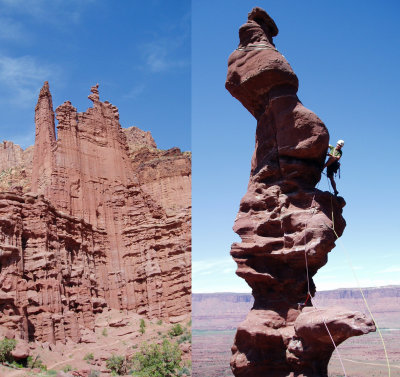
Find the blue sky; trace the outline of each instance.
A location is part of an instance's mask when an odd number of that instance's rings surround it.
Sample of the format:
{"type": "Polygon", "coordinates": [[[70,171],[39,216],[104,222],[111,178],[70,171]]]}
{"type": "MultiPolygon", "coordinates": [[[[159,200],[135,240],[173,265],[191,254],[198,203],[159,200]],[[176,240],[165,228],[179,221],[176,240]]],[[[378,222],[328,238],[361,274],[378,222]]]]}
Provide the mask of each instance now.
{"type": "MultiPolygon", "coordinates": [[[[396,199],[399,183],[399,171],[396,156],[399,137],[399,62],[400,31],[396,23],[400,8],[397,1],[340,1],[332,2],[283,0],[278,2],[236,0],[224,1],[150,0],[146,2],[95,0],[0,0],[0,125],[2,140],[11,140],[26,148],[34,142],[34,108],[39,90],[45,80],[49,81],[55,107],[69,99],[80,112],[92,105],[87,98],[90,86],[99,82],[101,100],[108,100],[118,107],[123,127],[135,126],[151,131],[160,148],[179,147],[193,152],[193,292],[249,291],[247,284],[234,274],[235,266],[229,255],[230,244],[238,239],[231,229],[248,181],[251,155],[254,147],[255,120],[224,88],[228,55],[238,46],[238,28],[246,21],[248,12],[256,5],[265,8],[275,20],[280,31],[275,40],[278,50],[284,54],[300,80],[299,99],[326,123],[334,143],[339,137],[345,140],[341,177],[337,187],[347,202],[344,213],[348,224],[341,241],[329,256],[329,262],[316,276],[317,288],[324,289],[356,285],[345,257],[348,253],[362,285],[400,284],[400,252],[397,240],[399,204],[396,199]]],[[[320,185],[321,190],[328,188],[325,177],[320,185]]]]}
{"type": "MultiPolygon", "coordinates": [[[[398,25],[399,3],[395,1],[340,1],[331,2],[311,0],[306,2],[290,1],[250,1],[244,0],[216,1],[203,0],[192,3],[192,139],[193,161],[193,292],[216,292],[220,291],[243,292],[250,291],[246,283],[234,274],[236,267],[229,255],[231,243],[239,239],[231,229],[242,197],[246,191],[249,176],[251,156],[253,152],[256,121],[238,101],[224,89],[228,57],[238,44],[238,29],[247,19],[247,13],[255,6],[263,7],[274,19],[279,29],[279,34],[274,40],[277,48],[288,60],[300,81],[299,97],[303,104],[317,114],[328,127],[333,143],[344,138],[341,179],[337,181],[338,189],[347,202],[344,212],[347,225],[343,236],[329,256],[328,264],[317,273],[315,279],[318,290],[357,286],[357,282],[347,261],[349,258],[361,286],[375,286],[400,283],[400,249],[397,237],[399,230],[398,216],[400,208],[397,198],[400,183],[397,156],[400,132],[399,110],[400,100],[399,89],[400,31],[398,25]]],[[[327,189],[327,177],[323,176],[319,189],[327,189]]]]}
{"type": "Polygon", "coordinates": [[[190,128],[191,42],[191,5],[189,1],[173,0],[167,2],[160,0],[137,1],[79,0],[0,0],[0,118],[1,140],[13,140],[24,148],[34,143],[34,110],[39,90],[45,80],[49,81],[55,108],[68,99],[80,111],[85,111],[92,104],[87,98],[91,86],[99,82],[100,100],[108,100],[119,108],[121,126],[125,127],[136,126],[152,133],[159,147],[165,149],[177,146],[184,150],[191,150],[190,128]]]}

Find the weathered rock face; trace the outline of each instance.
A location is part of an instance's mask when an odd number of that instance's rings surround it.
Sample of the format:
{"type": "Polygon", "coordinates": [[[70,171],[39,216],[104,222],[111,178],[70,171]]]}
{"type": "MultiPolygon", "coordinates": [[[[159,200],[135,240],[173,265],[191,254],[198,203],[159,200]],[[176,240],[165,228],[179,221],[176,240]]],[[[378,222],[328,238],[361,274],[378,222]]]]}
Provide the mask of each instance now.
{"type": "Polygon", "coordinates": [[[10,193],[0,193],[0,268],[0,296],[0,325],[15,331],[15,336],[24,339],[54,342],[58,340],[64,341],[68,337],[75,341],[80,341],[80,326],[92,328],[94,314],[106,305],[105,299],[107,287],[106,253],[109,248],[106,233],[95,229],[89,224],[80,219],[59,212],[43,197],[10,193]]]}
{"type": "Polygon", "coordinates": [[[17,145],[10,141],[3,141],[2,145],[0,145],[0,171],[2,171],[13,167],[19,165],[23,163],[23,151],[21,147],[17,145]]]}
{"type": "Polygon", "coordinates": [[[131,127],[122,130],[125,134],[129,148],[131,152],[135,150],[140,149],[144,147],[153,148],[158,148],[150,132],[142,130],[136,127],[131,127]]]}
{"type": "Polygon", "coordinates": [[[58,132],[55,139],[54,116],[49,88],[46,82],[40,93],[36,111],[36,136],[32,172],[32,192],[23,195],[22,191],[2,194],[0,208],[2,212],[0,227],[2,262],[0,270],[1,287],[0,308],[0,322],[3,327],[14,330],[20,338],[52,342],[65,341],[67,337],[79,342],[82,328],[93,329],[94,315],[105,307],[135,311],[139,314],[176,321],[190,313],[191,262],[190,251],[190,207],[186,205],[180,213],[167,214],[162,205],[163,193],[157,202],[142,188],[130,157],[126,136],[121,127],[117,108],[107,102],[100,102],[97,85],[89,97],[95,105],[84,113],[78,113],[69,101],[57,108],[58,132]]]}
{"type": "MultiPolygon", "coordinates": [[[[241,237],[242,242],[232,244],[231,254],[238,265],[237,274],[251,286],[255,302],[252,310],[245,321],[239,326],[232,351],[231,367],[236,376],[290,376],[294,375],[311,376],[326,376],[328,361],[334,349],[332,342],[322,341],[317,332],[304,330],[306,322],[312,329],[323,328],[315,323],[313,311],[301,310],[305,306],[311,306],[311,300],[307,297],[315,295],[315,286],[311,277],[327,262],[327,255],[333,247],[336,239],[335,232],[340,236],[346,225],[341,213],[345,200],[314,188],[320,179],[330,136],[323,122],[312,112],[304,107],[297,97],[298,79],[284,57],[276,49],[272,39],[279,32],[274,22],[265,11],[255,7],[248,15],[248,22],[239,29],[240,45],[229,57],[226,87],[233,96],[238,99],[257,120],[256,143],[251,166],[251,174],[247,192],[241,202],[233,230],[241,237]]],[[[373,323],[351,313],[330,312],[330,318],[341,317],[337,325],[329,327],[337,344],[351,336],[361,334],[356,329],[360,322],[364,324],[362,333],[375,330],[373,323]]]]}
{"type": "Polygon", "coordinates": [[[191,200],[191,156],[189,152],[181,152],[178,148],[174,148],[164,151],[156,149],[156,146],[149,132],[145,132],[133,127],[123,130],[127,137],[132,163],[142,189],[154,200],[160,204],[169,215],[180,215],[185,214],[190,216],[191,200]],[[140,144],[133,141],[132,134],[135,134],[135,139],[140,141],[140,144]]]}
{"type": "Polygon", "coordinates": [[[3,143],[0,147],[0,190],[4,191],[5,190],[11,189],[16,186],[21,186],[24,192],[30,191],[32,167],[33,147],[28,147],[25,151],[19,146],[10,141],[3,141],[3,143]]]}

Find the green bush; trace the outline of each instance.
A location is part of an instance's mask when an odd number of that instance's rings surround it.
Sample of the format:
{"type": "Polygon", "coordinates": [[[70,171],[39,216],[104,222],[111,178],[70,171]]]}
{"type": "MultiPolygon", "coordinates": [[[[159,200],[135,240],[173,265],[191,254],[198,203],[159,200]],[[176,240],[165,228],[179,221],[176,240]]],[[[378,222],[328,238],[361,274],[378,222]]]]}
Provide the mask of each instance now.
{"type": "Polygon", "coordinates": [[[69,365],[66,365],[63,369],[62,368],[63,372],[67,373],[66,372],[72,371],[72,369],[73,369],[71,365],[67,364],[69,365]]]}
{"type": "Polygon", "coordinates": [[[175,337],[183,334],[184,330],[180,324],[177,324],[173,326],[168,333],[170,336],[171,337],[175,337]]]}
{"type": "Polygon", "coordinates": [[[100,377],[100,372],[96,370],[91,370],[88,377],[100,377]]]}
{"type": "Polygon", "coordinates": [[[27,361],[27,367],[30,368],[39,368],[43,370],[47,370],[47,366],[43,364],[43,363],[39,356],[36,356],[34,359],[32,356],[28,356],[27,361]]]}
{"type": "Polygon", "coordinates": [[[4,338],[4,339],[0,341],[0,362],[13,362],[13,358],[11,354],[12,350],[16,347],[16,341],[17,340],[13,339],[4,338]]]}
{"type": "Polygon", "coordinates": [[[157,321],[156,324],[158,325],[162,325],[163,321],[161,319],[157,321]]]}
{"type": "Polygon", "coordinates": [[[85,355],[83,359],[84,360],[88,362],[92,361],[94,360],[94,356],[93,353],[89,353],[85,355]]]}
{"type": "Polygon", "coordinates": [[[23,365],[19,363],[14,360],[15,361],[12,361],[11,365],[17,368],[21,368],[25,367],[23,365]]]}
{"type": "Polygon", "coordinates": [[[141,334],[144,334],[145,332],[146,323],[145,323],[144,319],[140,319],[140,330],[141,334]]]}
{"type": "Polygon", "coordinates": [[[104,328],[102,332],[103,337],[104,336],[108,336],[108,333],[106,328],[104,328]]]}
{"type": "Polygon", "coordinates": [[[162,345],[157,344],[143,345],[140,352],[136,353],[133,358],[134,371],[133,376],[140,377],[146,377],[150,376],[155,377],[175,377],[179,371],[181,359],[181,352],[176,344],[171,344],[168,340],[164,340],[162,345]]]}
{"type": "Polygon", "coordinates": [[[130,361],[124,357],[116,355],[112,355],[106,362],[106,367],[113,373],[117,375],[125,374],[127,373],[130,366],[130,361]]]}
{"type": "Polygon", "coordinates": [[[181,336],[178,340],[178,344],[180,344],[184,342],[188,342],[191,343],[192,341],[192,337],[190,332],[187,332],[181,336]]]}
{"type": "Polygon", "coordinates": [[[185,366],[179,371],[178,376],[178,377],[185,376],[191,376],[191,372],[189,368],[185,366]]]}

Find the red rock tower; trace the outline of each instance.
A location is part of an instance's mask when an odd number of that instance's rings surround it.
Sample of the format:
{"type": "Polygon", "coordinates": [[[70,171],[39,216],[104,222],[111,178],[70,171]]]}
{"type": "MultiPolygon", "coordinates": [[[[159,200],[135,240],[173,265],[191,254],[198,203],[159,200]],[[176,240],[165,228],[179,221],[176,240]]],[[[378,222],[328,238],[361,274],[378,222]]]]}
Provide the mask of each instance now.
{"type": "Polygon", "coordinates": [[[50,92],[48,82],[46,81],[40,91],[38,101],[35,110],[35,122],[36,126],[35,145],[33,160],[32,183],[32,191],[40,193],[45,193],[51,181],[51,175],[54,164],[54,149],[56,144],[55,125],[52,97],[50,92]]]}
{"type": "Polygon", "coordinates": [[[297,96],[298,80],[290,65],[274,46],[273,39],[278,33],[278,28],[270,16],[260,8],[255,8],[248,14],[248,20],[239,30],[240,46],[229,56],[226,88],[257,119],[256,143],[251,165],[251,173],[247,192],[241,202],[233,230],[241,237],[242,242],[232,244],[231,254],[238,266],[236,273],[246,281],[252,289],[255,302],[245,321],[239,325],[232,350],[231,366],[235,376],[257,377],[261,376],[282,377],[291,376],[318,377],[327,376],[327,366],[334,346],[324,326],[328,325],[336,345],[351,336],[364,334],[375,329],[373,323],[361,314],[334,310],[317,310],[312,307],[310,296],[315,295],[315,287],[312,278],[327,261],[327,255],[335,245],[335,231],[340,237],[345,227],[342,211],[345,201],[315,188],[321,176],[329,140],[328,131],[322,121],[312,112],[303,106],[297,96]]]}
{"type": "MultiPolygon", "coordinates": [[[[106,307],[136,312],[151,318],[162,318],[173,323],[182,320],[191,312],[190,205],[174,206],[169,198],[170,212],[156,196],[157,185],[153,178],[146,175],[148,169],[141,162],[131,162],[126,136],[119,123],[118,109],[110,103],[99,101],[98,85],[92,87],[89,97],[94,106],[81,114],[68,101],[57,108],[57,139],[50,91],[47,81],[40,92],[35,114],[36,134],[32,172],[32,191],[24,195],[20,192],[0,192],[0,248],[4,251],[0,256],[0,334],[5,328],[14,332],[18,338],[52,342],[80,341],[83,333],[94,329],[94,317],[106,307]],[[142,190],[139,174],[147,188],[142,190]],[[142,168],[135,170],[136,163],[142,168]]],[[[172,163],[184,162],[176,156],[172,163]]],[[[190,166],[184,165],[183,171],[190,171],[190,166]]]]}

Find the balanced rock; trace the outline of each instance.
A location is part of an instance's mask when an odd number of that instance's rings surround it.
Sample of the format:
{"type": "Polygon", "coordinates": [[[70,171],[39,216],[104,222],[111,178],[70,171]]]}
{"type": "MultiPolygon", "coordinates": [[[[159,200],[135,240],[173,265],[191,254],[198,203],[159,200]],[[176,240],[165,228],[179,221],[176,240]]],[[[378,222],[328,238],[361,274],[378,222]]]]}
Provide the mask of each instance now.
{"type": "MultiPolygon", "coordinates": [[[[298,80],[290,65],[274,46],[273,39],[278,33],[278,28],[270,16],[260,8],[255,8],[248,14],[248,21],[239,30],[240,46],[229,56],[226,88],[257,119],[256,144],[251,164],[250,178],[247,192],[241,201],[233,230],[241,237],[242,242],[232,244],[231,254],[238,266],[236,273],[250,285],[255,300],[253,308],[245,320],[238,328],[232,351],[231,367],[235,376],[269,376],[280,377],[296,375],[311,377],[326,376],[328,363],[334,348],[332,342],[317,342],[316,333],[329,336],[321,325],[321,315],[315,323],[315,307],[311,309],[315,286],[312,278],[327,261],[327,255],[334,247],[336,238],[342,234],[345,227],[342,211],[345,200],[315,188],[321,177],[329,140],[329,133],[323,122],[311,111],[304,107],[297,96],[298,80]],[[313,349],[311,358],[307,347],[312,345],[313,349]]],[[[374,324],[359,314],[340,314],[330,310],[328,318],[341,317],[340,325],[333,326],[332,335],[337,344],[352,336],[375,330],[374,324]]]]}

